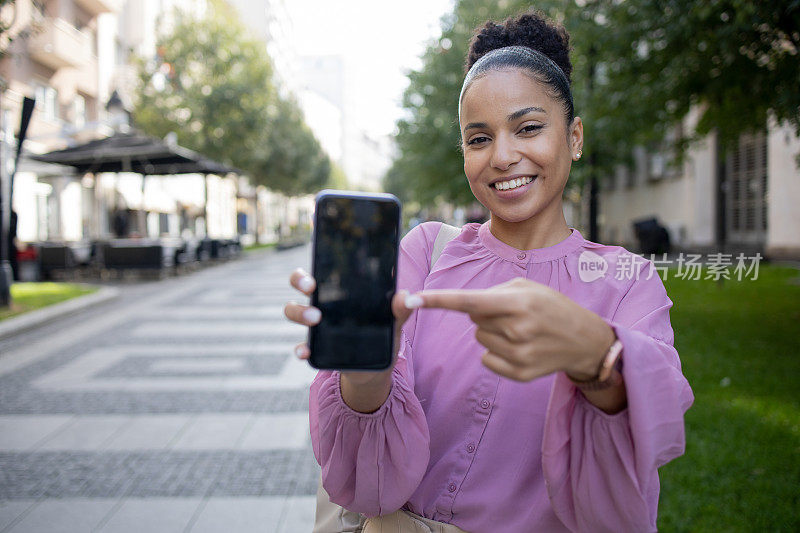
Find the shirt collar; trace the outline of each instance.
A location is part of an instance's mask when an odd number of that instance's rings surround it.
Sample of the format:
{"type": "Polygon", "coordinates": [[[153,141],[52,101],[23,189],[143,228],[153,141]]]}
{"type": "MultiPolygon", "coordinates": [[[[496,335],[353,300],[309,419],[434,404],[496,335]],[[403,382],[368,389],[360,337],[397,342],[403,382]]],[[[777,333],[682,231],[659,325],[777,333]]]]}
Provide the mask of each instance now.
{"type": "Polygon", "coordinates": [[[558,243],[548,247],[529,250],[520,250],[501,241],[491,233],[489,226],[489,220],[481,225],[478,232],[480,240],[484,247],[503,259],[518,264],[537,263],[549,261],[564,257],[581,246],[584,241],[583,235],[573,227],[570,236],[558,243]]]}

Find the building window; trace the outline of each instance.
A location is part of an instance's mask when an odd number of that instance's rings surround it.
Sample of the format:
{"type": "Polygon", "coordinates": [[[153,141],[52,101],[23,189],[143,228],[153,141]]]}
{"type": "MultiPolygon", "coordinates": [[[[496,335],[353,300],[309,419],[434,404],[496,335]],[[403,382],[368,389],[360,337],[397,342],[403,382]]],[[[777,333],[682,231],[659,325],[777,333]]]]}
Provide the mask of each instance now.
{"type": "Polygon", "coordinates": [[[86,102],[83,96],[80,95],[76,95],[73,104],[73,122],[76,127],[80,128],[84,126],[86,122],[86,102]]]}
{"type": "Polygon", "coordinates": [[[115,43],[115,59],[116,65],[123,66],[127,65],[129,62],[129,50],[123,42],[117,39],[115,43]]]}
{"type": "Polygon", "coordinates": [[[59,116],[58,111],[58,93],[54,88],[45,85],[37,84],[34,92],[40,113],[40,117],[45,120],[53,122],[58,120],[59,116]]]}
{"type": "Polygon", "coordinates": [[[645,182],[645,179],[648,174],[648,153],[645,147],[640,145],[638,145],[633,148],[633,163],[627,175],[626,186],[630,188],[634,188],[640,183],[645,182]]]}
{"type": "Polygon", "coordinates": [[[13,124],[11,111],[5,108],[2,112],[2,141],[11,144],[15,143],[14,125],[13,124]]]}
{"type": "Polygon", "coordinates": [[[658,180],[676,176],[680,174],[680,170],[678,167],[678,159],[676,151],[676,146],[682,136],[682,131],[679,123],[677,126],[668,129],[663,140],[661,142],[653,144],[648,154],[647,169],[647,175],[649,180],[658,180]]]}
{"type": "Polygon", "coordinates": [[[99,52],[99,43],[97,33],[95,29],[86,28],[83,32],[89,36],[89,49],[92,56],[96,58],[99,52]]]}
{"type": "Polygon", "coordinates": [[[727,154],[725,164],[727,203],[727,230],[731,241],[738,242],[748,242],[757,243],[763,241],[767,224],[767,135],[763,132],[755,134],[746,134],[741,136],[736,147],[727,154]]]}

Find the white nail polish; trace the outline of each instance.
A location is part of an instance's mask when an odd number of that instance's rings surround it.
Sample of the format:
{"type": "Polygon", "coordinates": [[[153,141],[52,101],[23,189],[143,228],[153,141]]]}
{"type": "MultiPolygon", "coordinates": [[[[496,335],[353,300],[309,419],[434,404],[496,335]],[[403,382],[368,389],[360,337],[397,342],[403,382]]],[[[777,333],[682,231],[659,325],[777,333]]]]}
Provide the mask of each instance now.
{"type": "Polygon", "coordinates": [[[415,295],[408,295],[405,299],[405,305],[408,309],[412,309],[417,308],[422,306],[424,302],[421,296],[415,295]]]}
{"type": "Polygon", "coordinates": [[[308,276],[304,276],[299,280],[298,284],[301,290],[305,291],[309,291],[311,290],[313,286],[313,282],[312,278],[308,276]]]}
{"type": "Polygon", "coordinates": [[[321,313],[319,309],[313,308],[308,308],[303,313],[303,317],[306,322],[313,324],[315,324],[319,322],[321,318],[321,313]]]}
{"type": "Polygon", "coordinates": [[[297,346],[294,351],[297,358],[301,357],[305,354],[305,350],[303,346],[297,346]]]}

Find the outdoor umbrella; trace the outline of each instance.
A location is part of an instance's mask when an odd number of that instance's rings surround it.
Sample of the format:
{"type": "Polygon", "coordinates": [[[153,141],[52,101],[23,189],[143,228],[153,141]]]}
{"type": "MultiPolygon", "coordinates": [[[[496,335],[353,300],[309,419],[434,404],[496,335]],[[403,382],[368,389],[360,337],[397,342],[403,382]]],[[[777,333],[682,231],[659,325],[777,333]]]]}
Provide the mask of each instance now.
{"type": "MultiPolygon", "coordinates": [[[[47,163],[55,163],[74,167],[78,174],[109,172],[132,172],[146,175],[165,175],[194,173],[224,175],[230,173],[241,173],[238,169],[219,163],[174,143],[145,135],[139,132],[117,132],[112,136],[40,155],[30,155],[31,159],[47,163]]],[[[144,208],[140,213],[143,228],[144,208]]],[[[141,185],[144,194],[144,178],[141,185]]]]}
{"type": "Polygon", "coordinates": [[[135,132],[120,132],[106,138],[95,140],[79,145],[39,155],[32,155],[31,159],[48,163],[56,163],[75,167],[79,173],[118,172],[133,172],[145,175],[161,175],[195,173],[223,175],[229,173],[239,173],[238,169],[213,161],[195,152],[172,143],[135,132]]]}

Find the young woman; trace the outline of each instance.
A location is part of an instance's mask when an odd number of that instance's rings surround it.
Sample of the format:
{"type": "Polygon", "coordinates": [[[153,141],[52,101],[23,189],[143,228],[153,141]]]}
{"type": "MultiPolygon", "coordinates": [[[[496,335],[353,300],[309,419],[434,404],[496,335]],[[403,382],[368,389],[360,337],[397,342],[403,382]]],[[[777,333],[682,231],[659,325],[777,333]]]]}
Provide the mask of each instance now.
{"type": "MultiPolygon", "coordinates": [[[[694,398],[682,373],[669,318],[670,300],[651,263],[618,247],[589,242],[565,221],[561,200],[573,161],[579,160],[584,139],[581,119],[573,114],[567,32],[534,12],[499,24],[487,23],[472,40],[459,107],[465,173],[474,196],[492,213],[488,223],[465,225],[432,266],[430,254],[441,224],[425,223],[408,232],[401,244],[398,290],[392,307],[402,330],[395,364],[389,371],[373,373],[319,372],[310,389],[310,415],[313,446],[331,502],[371,517],[365,529],[425,523],[432,531],[508,532],[601,531],[655,531],[659,484],[657,468],[684,452],[684,415],[694,398]]],[[[285,314],[295,322],[311,326],[319,320],[319,310],[289,302],[285,314]]],[[[309,295],[315,281],[300,269],[291,276],[292,285],[309,295]]],[[[297,355],[308,357],[308,347],[300,344],[297,355]]]]}

